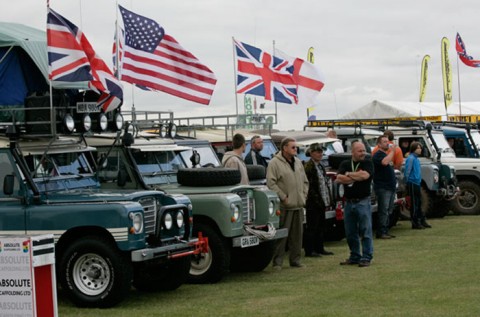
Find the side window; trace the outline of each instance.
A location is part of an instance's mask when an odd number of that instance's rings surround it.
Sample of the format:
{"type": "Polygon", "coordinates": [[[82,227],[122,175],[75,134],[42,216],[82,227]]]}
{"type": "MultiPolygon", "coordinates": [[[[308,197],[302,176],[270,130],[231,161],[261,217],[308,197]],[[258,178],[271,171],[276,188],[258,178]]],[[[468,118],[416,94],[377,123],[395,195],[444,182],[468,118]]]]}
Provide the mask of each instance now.
{"type": "MultiPolygon", "coordinates": [[[[5,197],[6,197],[3,192],[3,189],[4,179],[6,175],[15,175],[11,160],[10,159],[7,153],[0,153],[0,180],[2,188],[0,192],[0,198],[5,197]]],[[[19,178],[15,177],[14,189],[15,193],[19,191],[19,186],[18,179],[19,178]]]]}
{"type": "Polygon", "coordinates": [[[430,151],[426,145],[425,139],[421,138],[410,138],[412,137],[405,138],[401,137],[400,139],[399,137],[399,144],[403,154],[404,154],[404,158],[408,156],[410,152],[410,147],[411,143],[415,141],[420,143],[422,147],[422,152],[420,156],[423,157],[430,157],[431,155],[430,151]]]}

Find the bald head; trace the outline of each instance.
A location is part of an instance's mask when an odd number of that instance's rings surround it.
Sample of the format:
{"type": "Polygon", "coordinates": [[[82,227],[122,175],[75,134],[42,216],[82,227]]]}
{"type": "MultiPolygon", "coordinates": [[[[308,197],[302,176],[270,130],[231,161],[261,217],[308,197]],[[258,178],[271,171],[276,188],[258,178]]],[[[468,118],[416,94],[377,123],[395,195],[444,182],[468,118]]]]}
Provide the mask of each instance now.
{"type": "Polygon", "coordinates": [[[352,151],[351,149],[352,154],[352,158],[354,162],[362,161],[365,159],[366,153],[365,145],[362,142],[358,141],[354,141],[352,144],[352,151]]]}

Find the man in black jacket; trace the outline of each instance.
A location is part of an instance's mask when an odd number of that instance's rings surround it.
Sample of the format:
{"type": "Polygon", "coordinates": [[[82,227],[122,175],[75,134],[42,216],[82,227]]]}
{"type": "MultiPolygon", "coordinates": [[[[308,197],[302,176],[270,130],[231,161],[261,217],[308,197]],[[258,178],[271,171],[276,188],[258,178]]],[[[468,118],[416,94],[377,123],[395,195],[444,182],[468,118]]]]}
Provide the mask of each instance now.
{"type": "Polygon", "coordinates": [[[267,169],[268,164],[265,158],[260,153],[263,149],[263,140],[260,136],[256,135],[251,138],[251,148],[249,152],[246,156],[244,161],[248,165],[259,165],[263,166],[267,169]]]}
{"type": "Polygon", "coordinates": [[[325,250],[324,247],[325,217],[326,206],[330,205],[330,196],[328,184],[328,180],[325,169],[321,162],[324,150],[319,143],[314,143],[308,148],[307,153],[311,158],[305,165],[305,170],[309,183],[309,187],[306,205],[306,228],[304,236],[304,243],[305,256],[310,257],[319,257],[322,255],[333,255],[333,253],[325,250]]]}

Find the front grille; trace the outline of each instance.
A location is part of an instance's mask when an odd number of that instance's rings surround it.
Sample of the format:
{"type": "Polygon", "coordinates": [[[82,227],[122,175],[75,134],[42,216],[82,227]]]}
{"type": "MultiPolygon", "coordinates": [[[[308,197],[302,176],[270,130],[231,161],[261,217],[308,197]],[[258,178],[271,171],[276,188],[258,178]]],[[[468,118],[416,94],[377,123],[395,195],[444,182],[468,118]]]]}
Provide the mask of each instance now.
{"type": "Polygon", "coordinates": [[[145,234],[154,234],[155,232],[157,212],[157,207],[155,198],[151,197],[146,197],[148,198],[143,198],[139,200],[139,202],[142,206],[144,211],[144,230],[145,234]]]}
{"type": "Polygon", "coordinates": [[[235,193],[240,197],[242,202],[241,205],[241,211],[242,219],[243,223],[252,223],[255,217],[254,206],[254,199],[249,196],[248,191],[240,191],[235,193]]]}

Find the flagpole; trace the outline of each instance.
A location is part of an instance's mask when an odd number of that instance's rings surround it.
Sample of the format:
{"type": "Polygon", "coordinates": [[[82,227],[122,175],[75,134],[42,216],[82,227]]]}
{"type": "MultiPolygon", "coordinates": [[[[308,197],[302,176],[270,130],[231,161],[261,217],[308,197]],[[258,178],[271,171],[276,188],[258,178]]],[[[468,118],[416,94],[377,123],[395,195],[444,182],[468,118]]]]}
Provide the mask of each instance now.
{"type": "MultiPolygon", "coordinates": [[[[276,99],[275,102],[275,124],[278,124],[278,117],[277,108],[277,104],[276,99]]],[[[275,40],[273,40],[273,56],[275,56],[275,40]]],[[[275,97],[273,98],[275,99],[275,97]]]]}
{"type": "Polygon", "coordinates": [[[235,98],[236,112],[237,122],[239,113],[238,104],[237,87],[237,80],[236,61],[235,56],[236,58],[235,49],[235,45],[234,40],[235,42],[233,35],[232,38],[232,46],[233,60],[234,78],[234,92],[235,98]]]}
{"type": "MultiPolygon", "coordinates": [[[[459,106],[459,110],[460,120],[462,120],[462,115],[461,100],[461,96],[460,81],[459,64],[459,57],[457,52],[457,74],[458,90],[459,106]]],[[[448,116],[447,119],[448,121],[448,116]]]]}

